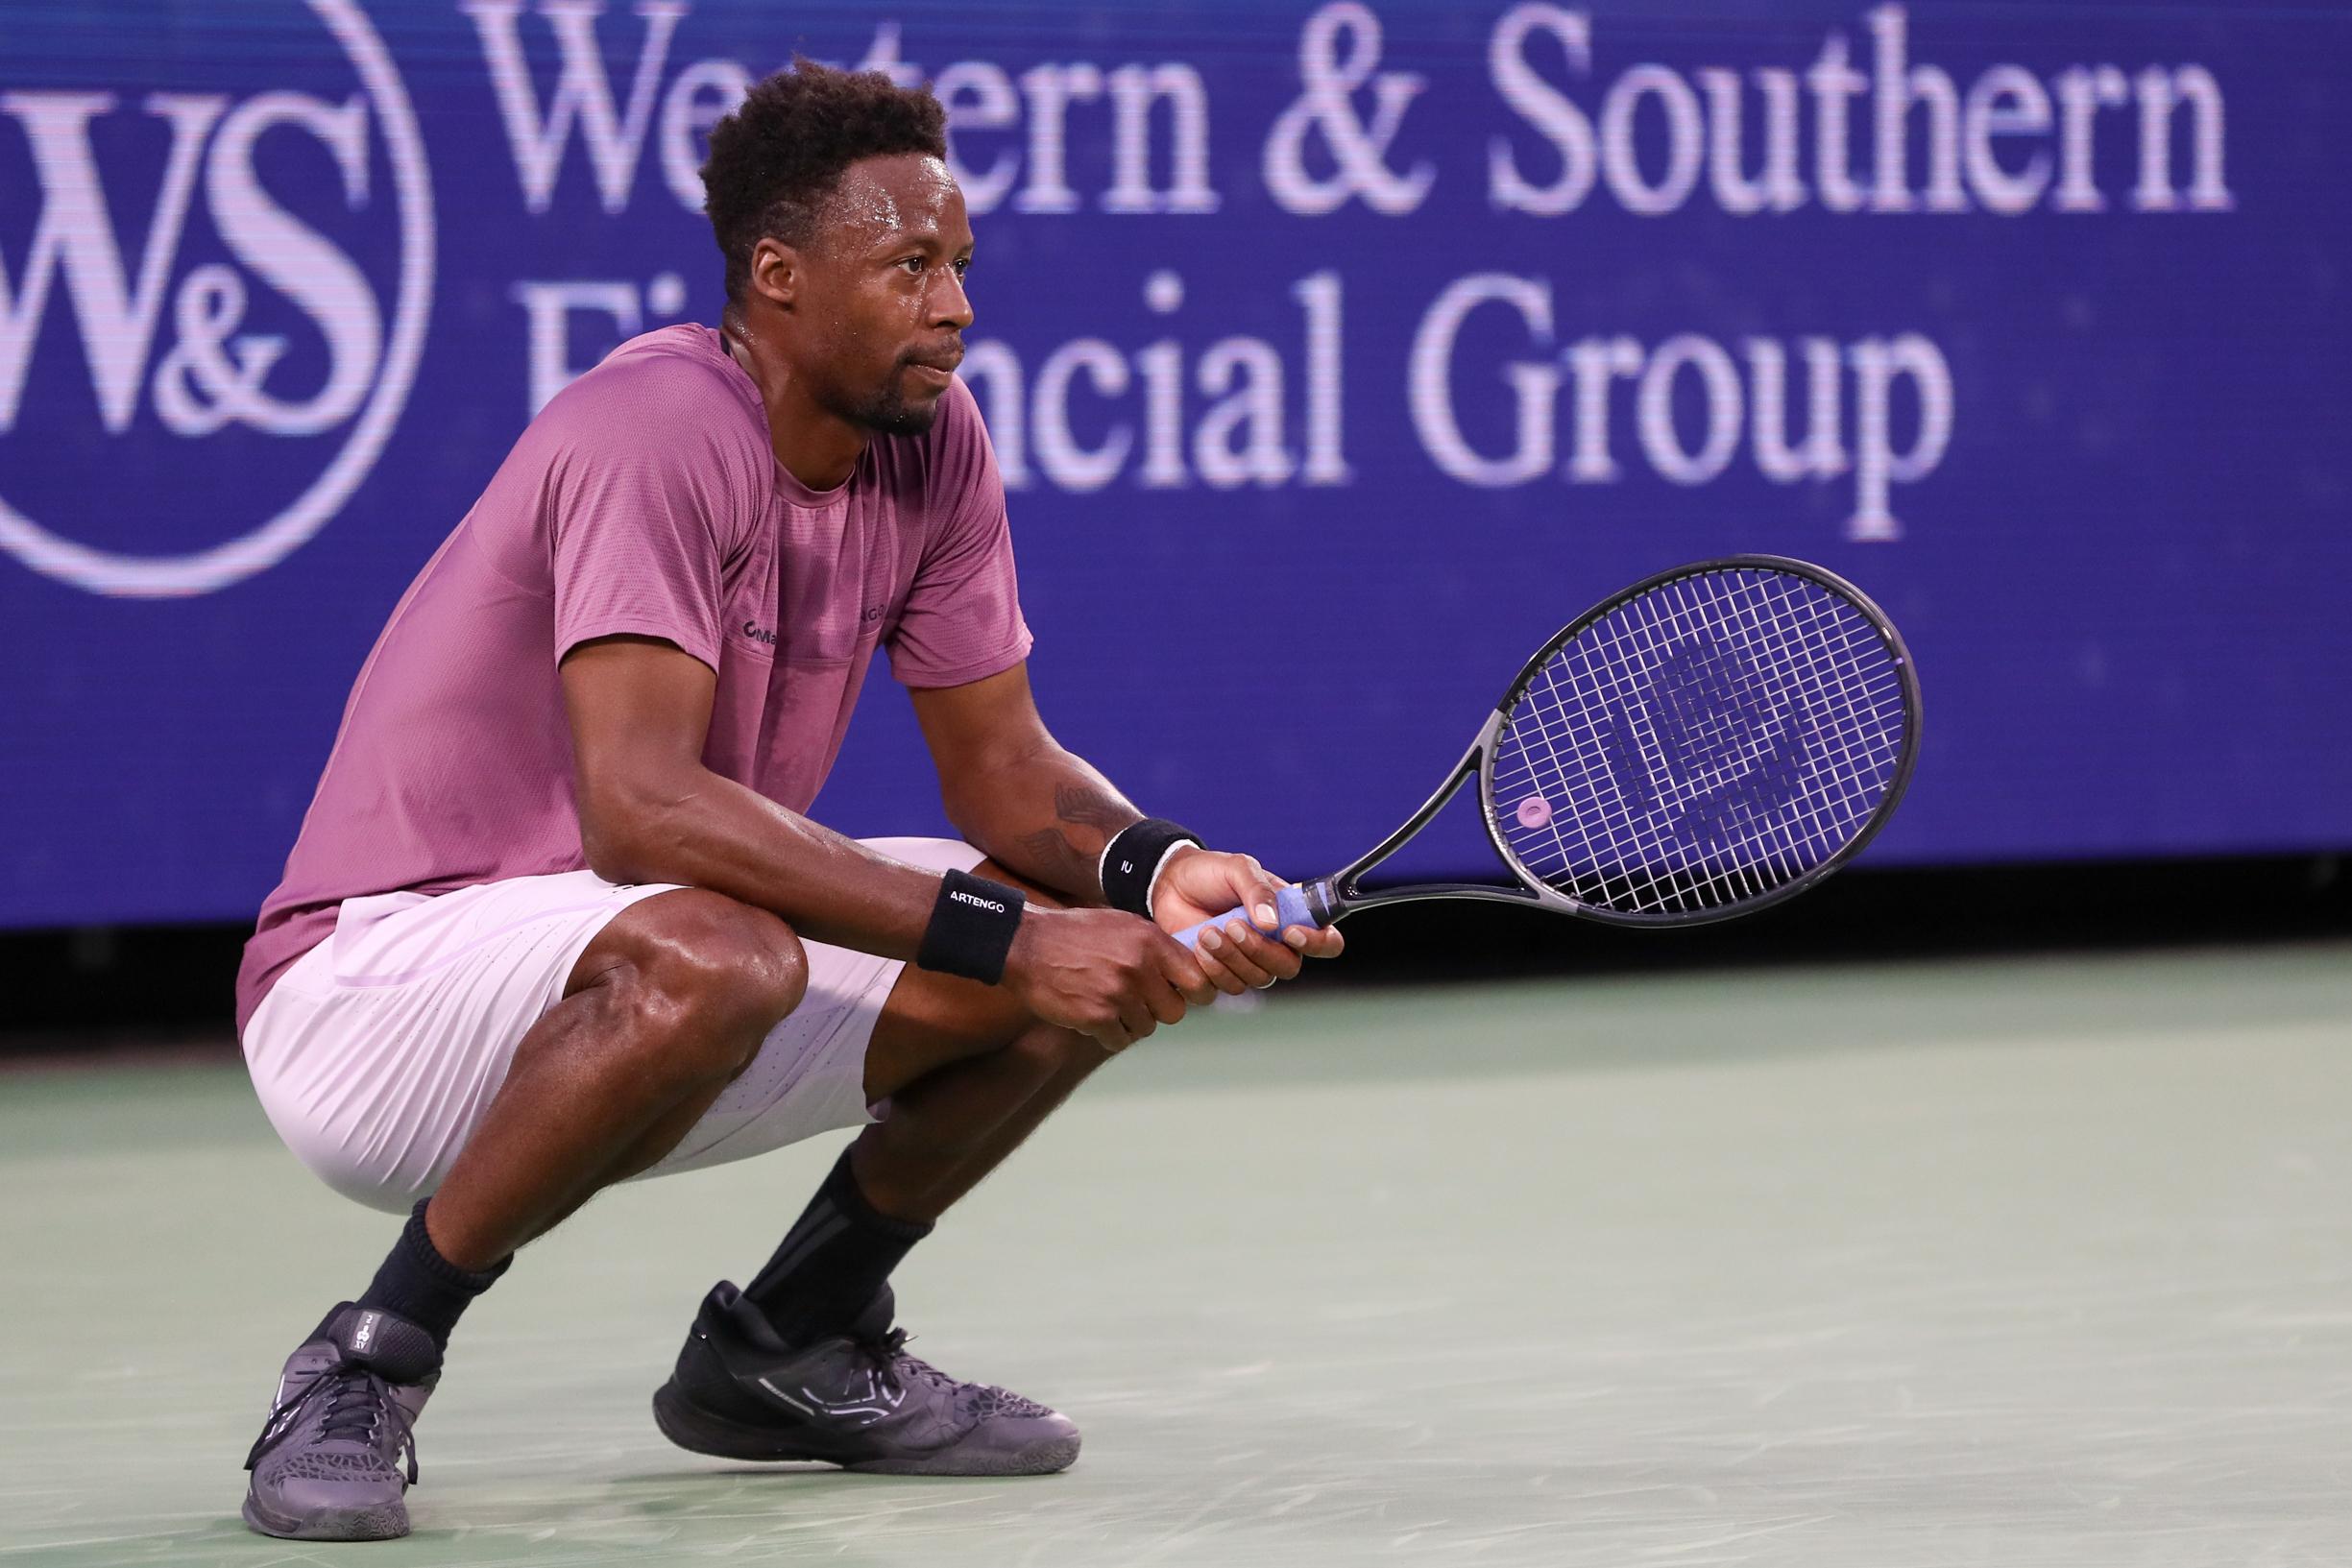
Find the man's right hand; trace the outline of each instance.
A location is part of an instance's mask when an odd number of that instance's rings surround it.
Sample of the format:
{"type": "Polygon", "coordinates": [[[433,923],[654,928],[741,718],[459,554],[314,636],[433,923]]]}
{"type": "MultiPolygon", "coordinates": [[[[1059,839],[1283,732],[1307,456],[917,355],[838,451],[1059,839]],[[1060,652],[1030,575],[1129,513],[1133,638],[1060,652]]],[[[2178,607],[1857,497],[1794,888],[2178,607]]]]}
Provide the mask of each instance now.
{"type": "Polygon", "coordinates": [[[1082,1032],[1114,1053],[1152,1033],[1158,1025],[1179,1022],[1189,1005],[1210,1002],[1218,993],[1189,951],[1151,922],[1123,911],[1103,908],[1053,908],[1030,905],[1007,957],[1003,983],[1041,1021],[1082,1032]]]}

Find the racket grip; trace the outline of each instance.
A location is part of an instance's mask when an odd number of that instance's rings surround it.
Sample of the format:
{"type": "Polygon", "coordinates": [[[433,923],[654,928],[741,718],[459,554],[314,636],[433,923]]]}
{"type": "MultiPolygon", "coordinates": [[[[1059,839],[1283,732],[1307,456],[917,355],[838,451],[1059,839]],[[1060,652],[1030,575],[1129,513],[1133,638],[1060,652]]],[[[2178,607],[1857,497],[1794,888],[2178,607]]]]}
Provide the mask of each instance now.
{"type": "Polygon", "coordinates": [[[1176,938],[1189,948],[1197,949],[1200,935],[1212,926],[1222,929],[1231,921],[1241,920],[1270,938],[1279,940],[1282,930],[1296,925],[1317,929],[1327,922],[1318,919],[1302,887],[1285,886],[1279,890],[1276,899],[1276,929],[1270,930],[1256,925],[1247,908],[1238,907],[1175,933],[1176,938]]]}

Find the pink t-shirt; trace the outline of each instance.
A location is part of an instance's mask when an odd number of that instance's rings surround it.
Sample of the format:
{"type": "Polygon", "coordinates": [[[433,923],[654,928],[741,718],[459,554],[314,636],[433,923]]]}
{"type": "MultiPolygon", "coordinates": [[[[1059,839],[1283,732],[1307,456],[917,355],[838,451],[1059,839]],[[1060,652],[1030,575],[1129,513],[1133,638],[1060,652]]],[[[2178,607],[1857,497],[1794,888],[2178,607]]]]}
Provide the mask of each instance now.
{"type": "Polygon", "coordinates": [[[810,807],[839,750],[871,654],[886,645],[896,679],[917,688],[959,685],[1001,672],[1026,659],[1031,639],[1019,609],[1003,486],[973,396],[956,381],[925,436],[873,438],[844,485],[814,493],[775,461],[761,396],[712,328],[679,325],[636,337],[554,398],[528,426],[475,505],[409,587],[361,670],[281,882],[266,901],[237,977],[239,1032],[278,975],[331,931],[342,900],[405,889],[438,893],[491,880],[584,868],[558,661],[580,641],[624,632],[667,639],[717,674],[705,765],[798,812],[810,807]]]}

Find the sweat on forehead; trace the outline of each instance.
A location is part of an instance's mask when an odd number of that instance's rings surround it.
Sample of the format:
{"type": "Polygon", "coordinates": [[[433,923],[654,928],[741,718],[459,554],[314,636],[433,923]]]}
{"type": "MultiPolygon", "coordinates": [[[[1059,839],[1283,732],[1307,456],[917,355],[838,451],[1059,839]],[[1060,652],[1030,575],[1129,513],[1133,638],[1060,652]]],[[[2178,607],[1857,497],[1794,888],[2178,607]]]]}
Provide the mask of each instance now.
{"type": "Polygon", "coordinates": [[[948,222],[950,205],[958,191],[944,160],[925,155],[901,155],[861,160],[846,169],[827,193],[815,216],[819,237],[852,248],[880,243],[899,234],[936,234],[948,222]]]}

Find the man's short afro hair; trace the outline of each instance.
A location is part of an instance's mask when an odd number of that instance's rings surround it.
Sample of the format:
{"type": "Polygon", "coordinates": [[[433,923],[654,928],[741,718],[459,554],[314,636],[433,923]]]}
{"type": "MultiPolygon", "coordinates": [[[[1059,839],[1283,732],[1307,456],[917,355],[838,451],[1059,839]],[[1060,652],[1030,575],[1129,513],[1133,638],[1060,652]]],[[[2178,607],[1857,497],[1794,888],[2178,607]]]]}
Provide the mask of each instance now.
{"type": "Polygon", "coordinates": [[[741,300],[753,249],[760,238],[769,236],[797,247],[811,243],[824,204],[850,164],[870,157],[912,154],[946,155],[944,109],[927,87],[900,87],[881,71],[847,72],[798,57],[791,67],[755,84],[740,106],[713,128],[701,175],[706,193],[705,209],[725,260],[725,288],[731,303],[741,300]]]}

